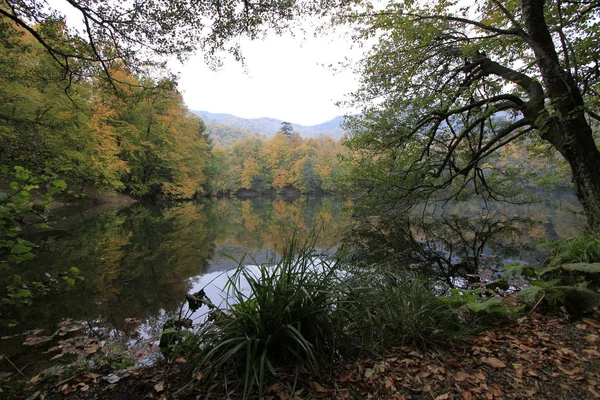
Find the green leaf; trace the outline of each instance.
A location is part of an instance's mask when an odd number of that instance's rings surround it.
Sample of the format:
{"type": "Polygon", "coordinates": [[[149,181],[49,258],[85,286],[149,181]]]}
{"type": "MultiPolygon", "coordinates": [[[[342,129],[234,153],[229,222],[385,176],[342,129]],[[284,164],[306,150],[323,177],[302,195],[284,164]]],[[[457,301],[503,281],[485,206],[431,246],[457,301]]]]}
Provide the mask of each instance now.
{"type": "Polygon", "coordinates": [[[543,291],[540,287],[534,286],[530,286],[520,290],[517,295],[518,299],[525,304],[532,305],[536,303],[540,296],[543,291]]]}
{"type": "Polygon", "coordinates": [[[500,298],[496,297],[493,297],[483,302],[475,302],[469,303],[465,305],[467,309],[468,309],[475,312],[479,312],[483,311],[488,312],[492,307],[497,306],[501,306],[502,303],[500,298]]]}
{"type": "Polygon", "coordinates": [[[567,271],[577,271],[589,273],[600,273],[600,263],[586,263],[580,262],[582,263],[574,263],[566,264],[562,265],[562,268],[567,271]]]}
{"type": "Polygon", "coordinates": [[[14,254],[23,254],[28,253],[31,249],[31,247],[29,247],[21,243],[18,243],[11,248],[11,253],[14,254]]]}
{"type": "Polygon", "coordinates": [[[556,285],[560,280],[561,279],[554,279],[546,281],[542,280],[532,280],[531,283],[534,286],[543,289],[549,288],[556,285]]]}
{"type": "Polygon", "coordinates": [[[66,181],[58,179],[53,181],[52,182],[53,187],[60,189],[66,189],[67,187],[66,181]]]}

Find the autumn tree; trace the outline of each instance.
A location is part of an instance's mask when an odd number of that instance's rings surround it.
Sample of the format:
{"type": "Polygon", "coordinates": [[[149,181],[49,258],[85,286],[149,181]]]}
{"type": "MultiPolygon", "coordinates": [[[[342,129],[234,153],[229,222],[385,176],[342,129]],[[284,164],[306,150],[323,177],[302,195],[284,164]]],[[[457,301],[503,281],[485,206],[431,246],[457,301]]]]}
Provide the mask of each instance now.
{"type": "Polygon", "coordinates": [[[576,190],[591,228],[600,230],[600,153],[596,145],[591,120],[598,120],[598,45],[600,34],[597,24],[600,8],[598,2],[527,0],[512,2],[487,0],[468,5],[440,0],[432,3],[405,1],[392,2],[383,11],[354,14],[350,19],[360,23],[358,38],[378,37],[375,46],[362,64],[362,86],[355,96],[356,103],[364,105],[364,114],[350,121],[351,136],[348,145],[356,151],[354,161],[363,173],[355,179],[375,197],[384,198],[387,210],[427,199],[448,198],[465,191],[488,198],[499,198],[503,183],[511,184],[515,176],[495,167],[492,158],[498,150],[525,137],[539,140],[563,156],[570,166],[576,190]]]}

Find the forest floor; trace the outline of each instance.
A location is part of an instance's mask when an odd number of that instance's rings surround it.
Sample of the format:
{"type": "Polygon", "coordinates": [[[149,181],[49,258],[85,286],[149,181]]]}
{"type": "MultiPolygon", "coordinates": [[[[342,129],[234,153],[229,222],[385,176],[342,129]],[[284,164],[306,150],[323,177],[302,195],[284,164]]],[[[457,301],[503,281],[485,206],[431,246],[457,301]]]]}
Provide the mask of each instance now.
{"type": "MultiPolygon", "coordinates": [[[[335,372],[328,377],[315,378],[305,374],[294,384],[294,374],[281,374],[265,388],[265,399],[281,400],[304,399],[395,399],[465,399],[600,399],[600,322],[597,313],[593,317],[571,322],[562,315],[547,316],[534,314],[518,323],[504,324],[460,342],[453,343],[443,350],[421,350],[409,347],[391,348],[385,356],[340,364],[335,372]]],[[[116,372],[104,371],[81,372],[56,382],[35,382],[30,389],[19,396],[24,399],[56,399],[79,400],[104,399],[116,400],[135,399],[241,399],[240,385],[231,380],[226,388],[214,385],[202,391],[194,390],[180,391],[183,387],[202,377],[190,372],[189,364],[184,358],[172,363],[160,363],[154,367],[116,372]]]]}

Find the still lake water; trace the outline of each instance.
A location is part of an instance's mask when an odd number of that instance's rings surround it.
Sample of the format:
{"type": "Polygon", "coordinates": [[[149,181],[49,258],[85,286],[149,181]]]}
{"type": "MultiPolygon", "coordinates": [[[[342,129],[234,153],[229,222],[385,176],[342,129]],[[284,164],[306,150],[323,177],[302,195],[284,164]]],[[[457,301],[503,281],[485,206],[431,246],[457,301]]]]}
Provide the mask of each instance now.
{"type": "MultiPolygon", "coordinates": [[[[267,262],[277,255],[295,231],[300,242],[311,235],[316,225],[323,228],[315,246],[322,251],[333,250],[340,244],[342,231],[350,225],[352,219],[344,210],[344,201],[330,197],[301,197],[293,199],[256,198],[245,200],[234,198],[156,206],[138,204],[122,209],[99,208],[86,210],[60,210],[51,234],[42,233],[36,261],[19,267],[23,276],[36,277],[48,273],[53,276],[76,266],[85,279],[67,292],[49,295],[39,300],[31,307],[23,308],[18,318],[22,323],[18,328],[0,330],[0,336],[30,329],[43,329],[48,333],[54,332],[58,323],[66,318],[84,322],[89,335],[118,336],[132,338],[148,338],[160,335],[165,320],[177,315],[187,293],[197,289],[208,276],[217,276],[216,272],[235,268],[246,254],[246,264],[267,262]]],[[[571,195],[558,198],[544,197],[544,202],[526,206],[512,206],[502,211],[510,215],[526,215],[536,221],[518,237],[515,258],[530,261],[539,255],[531,247],[539,240],[545,238],[567,237],[576,234],[582,226],[582,220],[569,211],[577,203],[571,195]]],[[[23,338],[0,342],[0,352],[16,355],[16,343],[22,343],[23,338]]],[[[479,205],[463,203],[455,206],[448,212],[464,214],[476,213],[479,205]]]]}

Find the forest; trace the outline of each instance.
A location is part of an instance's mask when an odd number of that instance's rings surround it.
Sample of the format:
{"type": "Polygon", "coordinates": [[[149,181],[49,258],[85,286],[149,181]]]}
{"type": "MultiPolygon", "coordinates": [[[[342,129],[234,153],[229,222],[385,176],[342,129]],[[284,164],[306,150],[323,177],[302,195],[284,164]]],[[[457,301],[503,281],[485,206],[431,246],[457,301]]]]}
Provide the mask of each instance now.
{"type": "MultiPolygon", "coordinates": [[[[600,398],[599,340],[600,334],[600,203],[599,94],[600,2],[580,0],[487,0],[472,4],[450,1],[303,0],[258,2],[233,0],[145,2],[0,0],[0,397],[20,399],[198,398],[207,399],[391,399],[600,398]],[[360,61],[342,66],[354,68],[360,82],[345,104],[361,111],[344,117],[342,139],[297,132],[291,123],[283,121],[274,135],[265,138],[262,124],[273,130],[274,119],[244,121],[227,113],[220,116],[233,124],[204,120],[187,107],[176,75],[166,66],[199,53],[215,69],[226,59],[244,65],[243,41],[292,32],[304,20],[314,20],[320,36],[339,29],[364,52],[360,61]]],[[[334,129],[337,118],[310,131],[334,129]]]]}

